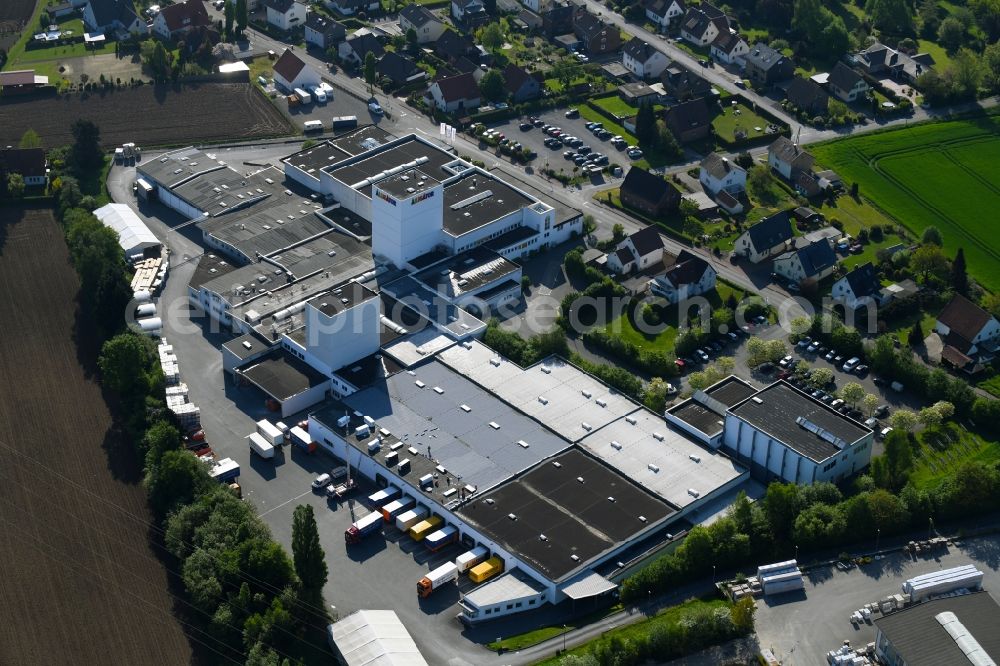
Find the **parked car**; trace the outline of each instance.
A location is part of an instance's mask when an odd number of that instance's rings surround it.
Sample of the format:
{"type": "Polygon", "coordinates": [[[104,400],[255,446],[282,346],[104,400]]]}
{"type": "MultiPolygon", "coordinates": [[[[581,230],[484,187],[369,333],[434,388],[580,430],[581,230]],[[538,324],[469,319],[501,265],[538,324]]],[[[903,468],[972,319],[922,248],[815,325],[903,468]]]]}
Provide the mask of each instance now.
{"type": "Polygon", "coordinates": [[[701,349],[695,349],[695,355],[703,362],[708,362],[710,359],[709,355],[705,351],[701,349]]]}
{"type": "Polygon", "coordinates": [[[765,325],[769,322],[768,321],[766,317],[762,315],[758,315],[758,316],[754,318],[753,322],[758,325],[765,325]]]}
{"type": "Polygon", "coordinates": [[[637,148],[633,148],[628,151],[627,155],[632,159],[638,159],[642,158],[643,154],[641,150],[637,148]]]}
{"type": "Polygon", "coordinates": [[[727,332],[726,334],[730,341],[734,342],[738,341],[739,337],[736,333],[732,332],[727,332]]]}
{"type": "Polygon", "coordinates": [[[675,366],[677,367],[679,371],[683,372],[685,370],[686,364],[683,358],[678,358],[676,359],[675,360],[675,366]]]}
{"type": "Polygon", "coordinates": [[[869,428],[874,430],[879,424],[878,418],[872,417],[864,421],[864,425],[869,428]]]}
{"type": "Polygon", "coordinates": [[[846,404],[843,399],[837,399],[830,402],[830,407],[838,410],[846,404]]]}
{"type": "Polygon", "coordinates": [[[855,369],[855,373],[859,376],[865,376],[869,370],[869,366],[861,364],[863,365],[858,365],[855,369]]]}
{"type": "Polygon", "coordinates": [[[893,427],[886,427],[879,432],[879,439],[882,440],[886,439],[887,436],[893,431],[893,427]]]}
{"type": "Polygon", "coordinates": [[[787,368],[793,363],[794,359],[791,355],[787,355],[779,361],[779,365],[783,368],[787,368]]]}
{"type": "Polygon", "coordinates": [[[566,118],[575,118],[580,116],[578,108],[572,108],[568,110],[564,114],[566,118]]]}
{"type": "Polygon", "coordinates": [[[808,336],[802,338],[798,341],[796,346],[802,349],[806,348],[812,343],[812,339],[808,336]]]}
{"type": "Polygon", "coordinates": [[[324,488],[329,485],[332,479],[330,474],[325,473],[318,476],[314,479],[312,483],[312,489],[317,490],[324,488]]]}
{"type": "Polygon", "coordinates": [[[888,405],[884,404],[877,407],[873,414],[879,418],[883,418],[889,414],[890,409],[888,405]]]}
{"type": "Polygon", "coordinates": [[[806,351],[810,353],[814,353],[818,351],[820,347],[820,343],[818,341],[814,341],[808,345],[806,351]]]}
{"type": "Polygon", "coordinates": [[[531,130],[533,127],[532,123],[526,122],[522,122],[519,126],[520,130],[525,131],[531,130]]]}
{"type": "Polygon", "coordinates": [[[833,361],[833,359],[837,356],[837,352],[833,349],[830,349],[824,357],[826,361],[833,361]]]}
{"type": "Polygon", "coordinates": [[[375,115],[380,115],[384,112],[377,100],[373,100],[368,103],[368,108],[371,113],[375,115]]]}
{"type": "Polygon", "coordinates": [[[842,369],[845,372],[850,372],[854,370],[860,363],[860,358],[856,357],[852,357],[847,361],[843,364],[842,369]]]}

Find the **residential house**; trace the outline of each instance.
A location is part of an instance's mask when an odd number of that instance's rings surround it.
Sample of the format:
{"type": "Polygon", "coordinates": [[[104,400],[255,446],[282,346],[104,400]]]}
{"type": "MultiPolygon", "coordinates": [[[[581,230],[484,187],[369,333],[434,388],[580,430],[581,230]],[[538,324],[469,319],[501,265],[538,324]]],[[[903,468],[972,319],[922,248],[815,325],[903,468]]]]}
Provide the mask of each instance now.
{"type": "Polygon", "coordinates": [[[436,55],[449,63],[453,64],[461,58],[465,58],[478,60],[478,50],[472,40],[467,37],[449,29],[444,31],[434,45],[434,51],[436,55]]]}
{"type": "Polygon", "coordinates": [[[621,33],[617,27],[588,12],[578,12],[574,20],[574,32],[582,44],[583,50],[592,55],[598,55],[615,52],[621,47],[621,33]]]}
{"type": "Polygon", "coordinates": [[[808,207],[796,207],[791,213],[797,225],[800,229],[804,226],[815,225],[820,225],[823,221],[823,215],[808,207]]]}
{"type": "Polygon", "coordinates": [[[370,32],[364,32],[359,34],[354,34],[338,45],[338,55],[340,60],[346,64],[363,65],[368,53],[373,53],[376,58],[380,58],[384,55],[385,51],[380,41],[370,32]]]}
{"type": "Polygon", "coordinates": [[[274,82],[277,87],[286,91],[290,91],[305,86],[313,86],[321,84],[321,77],[313,68],[307,65],[290,49],[286,49],[278,59],[273,66],[274,82]]]}
{"type": "Polygon", "coordinates": [[[867,74],[875,78],[891,78],[911,84],[915,83],[919,76],[932,70],[935,63],[934,59],[927,53],[922,53],[911,55],[889,47],[876,41],[875,43],[854,56],[855,63],[867,74]]]}
{"type": "Polygon", "coordinates": [[[845,276],[834,283],[831,289],[831,298],[836,302],[842,303],[847,310],[855,310],[864,306],[881,304],[880,292],[882,288],[877,272],[871,262],[867,262],[856,267],[845,276]]]}
{"type": "Polygon", "coordinates": [[[632,166],[627,172],[620,187],[620,198],[622,204],[646,214],[651,217],[657,217],[680,207],[681,193],[673,184],[661,177],[639,167],[632,166]]]}
{"type": "Polygon", "coordinates": [[[810,79],[795,76],[786,91],[786,99],[791,106],[813,117],[826,115],[828,111],[829,96],[822,87],[810,79]]]}
{"type": "Polygon", "coordinates": [[[547,38],[553,39],[557,36],[573,32],[574,10],[574,6],[568,2],[562,2],[550,5],[547,9],[539,10],[543,23],[542,29],[547,38]]]}
{"type": "Polygon", "coordinates": [[[463,25],[468,29],[474,29],[488,22],[489,18],[482,0],[451,0],[451,16],[459,25],[463,25]]]}
{"type": "Polygon", "coordinates": [[[684,15],[681,25],[681,37],[690,43],[702,47],[710,45],[721,34],[729,32],[731,28],[728,19],[723,11],[707,2],[701,2],[701,4],[689,7],[684,15]]]}
{"type": "Polygon", "coordinates": [[[865,96],[869,89],[869,85],[860,74],[842,62],[838,61],[828,76],[828,87],[831,93],[845,103],[852,103],[865,96]]]}
{"type": "Polygon", "coordinates": [[[669,29],[673,21],[684,15],[686,7],[682,0],[648,0],[645,5],[645,12],[647,19],[658,26],[660,30],[664,32],[669,29]]]}
{"type": "Polygon", "coordinates": [[[308,6],[295,0],[265,0],[264,4],[266,8],[267,23],[283,31],[289,31],[305,24],[308,10],[308,6]]]}
{"type": "Polygon", "coordinates": [[[662,265],[663,259],[664,246],[656,226],[648,226],[628,236],[617,245],[614,251],[608,253],[607,262],[608,269],[620,275],[624,275],[645,270],[656,265],[662,265]]]}
{"type": "Polygon", "coordinates": [[[122,31],[132,34],[148,34],[148,25],[135,13],[134,4],[129,0],[89,0],[84,8],[83,21],[88,31],[102,33],[122,31]]]}
{"type": "Polygon", "coordinates": [[[163,39],[170,40],[181,38],[192,30],[199,27],[208,27],[211,23],[208,13],[202,0],[187,0],[173,5],[163,7],[152,22],[152,32],[163,39]]]}
{"type": "Polygon", "coordinates": [[[530,31],[540,30],[543,26],[543,20],[540,15],[529,9],[525,8],[518,13],[516,20],[520,21],[523,25],[525,30],[530,31]]]}
{"type": "Polygon", "coordinates": [[[956,294],[938,316],[934,329],[942,339],[944,346],[942,350],[942,360],[960,369],[975,371],[978,364],[991,360],[1000,341],[1000,322],[988,312],[962,295],[956,294]]]}
{"type": "Polygon", "coordinates": [[[509,63],[503,71],[505,86],[513,102],[519,103],[538,98],[542,93],[542,85],[538,78],[514,63],[509,63]]]}
{"type": "Polygon", "coordinates": [[[77,11],[78,7],[69,1],[47,6],[46,9],[50,16],[56,18],[60,18],[72,15],[77,11]]]}
{"type": "Polygon", "coordinates": [[[801,195],[810,199],[821,195],[826,190],[820,180],[813,173],[806,171],[798,171],[793,180],[793,184],[796,191],[801,195]]]}
{"type": "Polygon", "coordinates": [[[396,52],[386,52],[378,61],[376,65],[376,73],[379,78],[385,78],[392,82],[392,88],[400,88],[426,79],[427,75],[425,71],[419,68],[413,60],[396,52]]]}
{"type": "Polygon", "coordinates": [[[5,184],[8,176],[15,173],[21,175],[26,186],[43,186],[47,184],[48,173],[45,152],[42,148],[6,148],[0,150],[0,178],[5,184]]]}
{"type": "Polygon", "coordinates": [[[622,59],[623,65],[639,79],[658,77],[670,62],[666,55],[638,37],[634,38],[624,45],[622,59]]]}
{"type": "Polygon", "coordinates": [[[27,94],[39,87],[47,86],[49,83],[49,77],[45,75],[37,75],[34,69],[29,70],[9,70],[0,72],[0,88],[5,96],[17,94],[27,94]]]}
{"type": "Polygon", "coordinates": [[[420,4],[408,4],[399,12],[399,26],[405,36],[411,28],[417,34],[417,43],[424,44],[435,41],[441,36],[445,29],[445,24],[430,10],[420,4]]]}
{"type": "Polygon", "coordinates": [[[781,136],[768,146],[768,165],[789,181],[793,181],[799,172],[810,173],[815,161],[813,156],[786,137],[781,136]]]}
{"type": "Polygon", "coordinates": [[[742,213],[745,208],[742,200],[737,195],[721,189],[715,196],[715,200],[719,207],[731,215],[736,215],[742,213]]]}
{"type": "Polygon", "coordinates": [[[379,0],[324,0],[325,4],[327,8],[343,16],[352,16],[361,12],[371,12],[376,11],[380,8],[380,4],[379,0]]]}
{"type": "Polygon", "coordinates": [[[685,249],[677,256],[675,263],[668,268],[664,274],[654,277],[649,283],[650,291],[655,295],[664,298],[671,304],[675,304],[699,295],[713,291],[716,287],[717,271],[704,259],[685,249]]]}
{"type": "Polygon", "coordinates": [[[794,74],[795,66],[791,59],[766,44],[758,43],[743,56],[745,64],[744,75],[756,84],[762,86],[769,86],[791,78],[794,74]]]}
{"type": "Polygon", "coordinates": [[[737,33],[730,31],[726,31],[718,35],[711,45],[710,52],[710,56],[716,61],[724,64],[737,66],[741,68],[745,66],[744,56],[749,52],[750,48],[748,43],[737,33]]]}
{"type": "Polygon", "coordinates": [[[706,192],[713,196],[722,191],[737,194],[745,190],[746,186],[747,171],[722,155],[712,152],[705,157],[700,164],[699,181],[706,192]]]}
{"type": "Polygon", "coordinates": [[[636,107],[654,103],[660,98],[660,94],[650,86],[640,82],[631,82],[619,86],[618,89],[619,96],[628,104],[636,107]]]}
{"type": "Polygon", "coordinates": [[[470,73],[463,73],[458,75],[443,78],[432,83],[428,91],[428,95],[433,104],[442,111],[451,113],[458,112],[470,112],[479,107],[481,101],[479,88],[476,80],[470,73]]]}
{"type": "Polygon", "coordinates": [[[346,29],[342,24],[316,12],[309,11],[307,15],[305,26],[304,37],[307,44],[311,44],[325,51],[345,40],[346,36],[346,29]]]}
{"type": "Polygon", "coordinates": [[[674,61],[664,69],[660,76],[660,80],[667,94],[679,101],[684,101],[707,96],[711,90],[711,83],[674,61]]]}
{"type": "Polygon", "coordinates": [[[817,282],[832,274],[837,268],[837,256],[828,238],[821,238],[780,255],[774,259],[773,272],[786,279],[791,283],[800,284],[806,282],[817,282]]]}
{"type": "Polygon", "coordinates": [[[753,263],[758,263],[767,258],[783,253],[788,243],[793,236],[791,223],[788,211],[781,211],[762,220],[744,231],[734,242],[735,254],[745,257],[753,263]]]}
{"type": "Polygon", "coordinates": [[[711,118],[708,106],[704,98],[698,98],[674,105],[666,110],[664,117],[667,128],[671,130],[679,143],[683,144],[701,140],[709,136],[711,129],[711,118]]]}

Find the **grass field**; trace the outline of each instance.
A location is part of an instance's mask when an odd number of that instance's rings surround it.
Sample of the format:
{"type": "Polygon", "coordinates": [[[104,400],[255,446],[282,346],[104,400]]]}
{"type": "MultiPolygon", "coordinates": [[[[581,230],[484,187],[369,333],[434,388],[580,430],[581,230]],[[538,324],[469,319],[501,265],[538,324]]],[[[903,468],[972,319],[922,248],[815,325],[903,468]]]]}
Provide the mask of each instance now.
{"type": "Polygon", "coordinates": [[[609,97],[592,100],[592,103],[608,112],[621,118],[627,118],[637,114],[637,108],[628,104],[618,96],[609,97]]]}
{"type": "Polygon", "coordinates": [[[982,465],[990,465],[1000,460],[1000,444],[986,440],[955,424],[950,424],[948,427],[931,432],[921,432],[918,436],[921,445],[916,453],[913,470],[909,479],[918,489],[929,489],[936,486],[963,463],[970,462],[982,465]]]}
{"type": "Polygon", "coordinates": [[[723,111],[712,120],[712,126],[717,136],[728,142],[736,141],[735,134],[737,130],[745,131],[747,139],[753,139],[764,135],[769,121],[752,111],[752,109],[742,104],[736,106],[728,105],[724,107],[723,111]]]}
{"type": "Polygon", "coordinates": [[[1000,397],[1000,374],[977,383],[980,388],[988,392],[997,397],[1000,397]]]}
{"type": "Polygon", "coordinates": [[[979,282],[992,291],[1000,290],[1000,236],[995,232],[997,212],[1000,208],[1000,176],[994,166],[1000,162],[1000,117],[991,116],[967,120],[924,124],[816,145],[810,148],[820,163],[836,170],[847,183],[859,182],[861,194],[913,231],[918,237],[927,226],[938,226],[943,236],[947,253],[952,254],[960,247],[964,248],[970,271],[979,282]]]}

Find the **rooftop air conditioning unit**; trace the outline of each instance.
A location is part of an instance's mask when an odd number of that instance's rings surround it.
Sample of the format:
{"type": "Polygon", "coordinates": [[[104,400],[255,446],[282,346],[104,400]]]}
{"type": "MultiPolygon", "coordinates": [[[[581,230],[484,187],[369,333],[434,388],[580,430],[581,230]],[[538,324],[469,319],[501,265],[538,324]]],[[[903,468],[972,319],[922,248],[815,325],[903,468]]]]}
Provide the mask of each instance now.
{"type": "Polygon", "coordinates": [[[607,401],[602,399],[598,399],[595,401],[598,406],[602,407],[606,407],[607,405],[607,401]]]}
{"type": "Polygon", "coordinates": [[[658,465],[651,463],[648,464],[648,469],[654,473],[658,473],[660,469],[658,465]]]}
{"type": "Polygon", "coordinates": [[[613,440],[610,444],[613,449],[618,450],[622,450],[622,445],[618,442],[613,440]]]}

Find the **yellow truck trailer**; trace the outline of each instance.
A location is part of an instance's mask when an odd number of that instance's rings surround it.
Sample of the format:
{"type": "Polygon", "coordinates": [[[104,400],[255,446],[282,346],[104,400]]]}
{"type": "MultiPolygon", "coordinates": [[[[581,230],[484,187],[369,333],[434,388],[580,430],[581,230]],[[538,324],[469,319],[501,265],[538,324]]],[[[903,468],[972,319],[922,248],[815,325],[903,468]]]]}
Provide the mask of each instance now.
{"type": "Polygon", "coordinates": [[[495,556],[479,564],[472,568],[469,573],[469,577],[472,582],[477,583],[484,582],[504,571],[504,564],[503,560],[495,556]]]}
{"type": "Polygon", "coordinates": [[[437,516],[432,516],[412,526],[409,531],[409,536],[416,541],[422,541],[428,535],[437,530],[443,521],[441,517],[437,516]]]}

